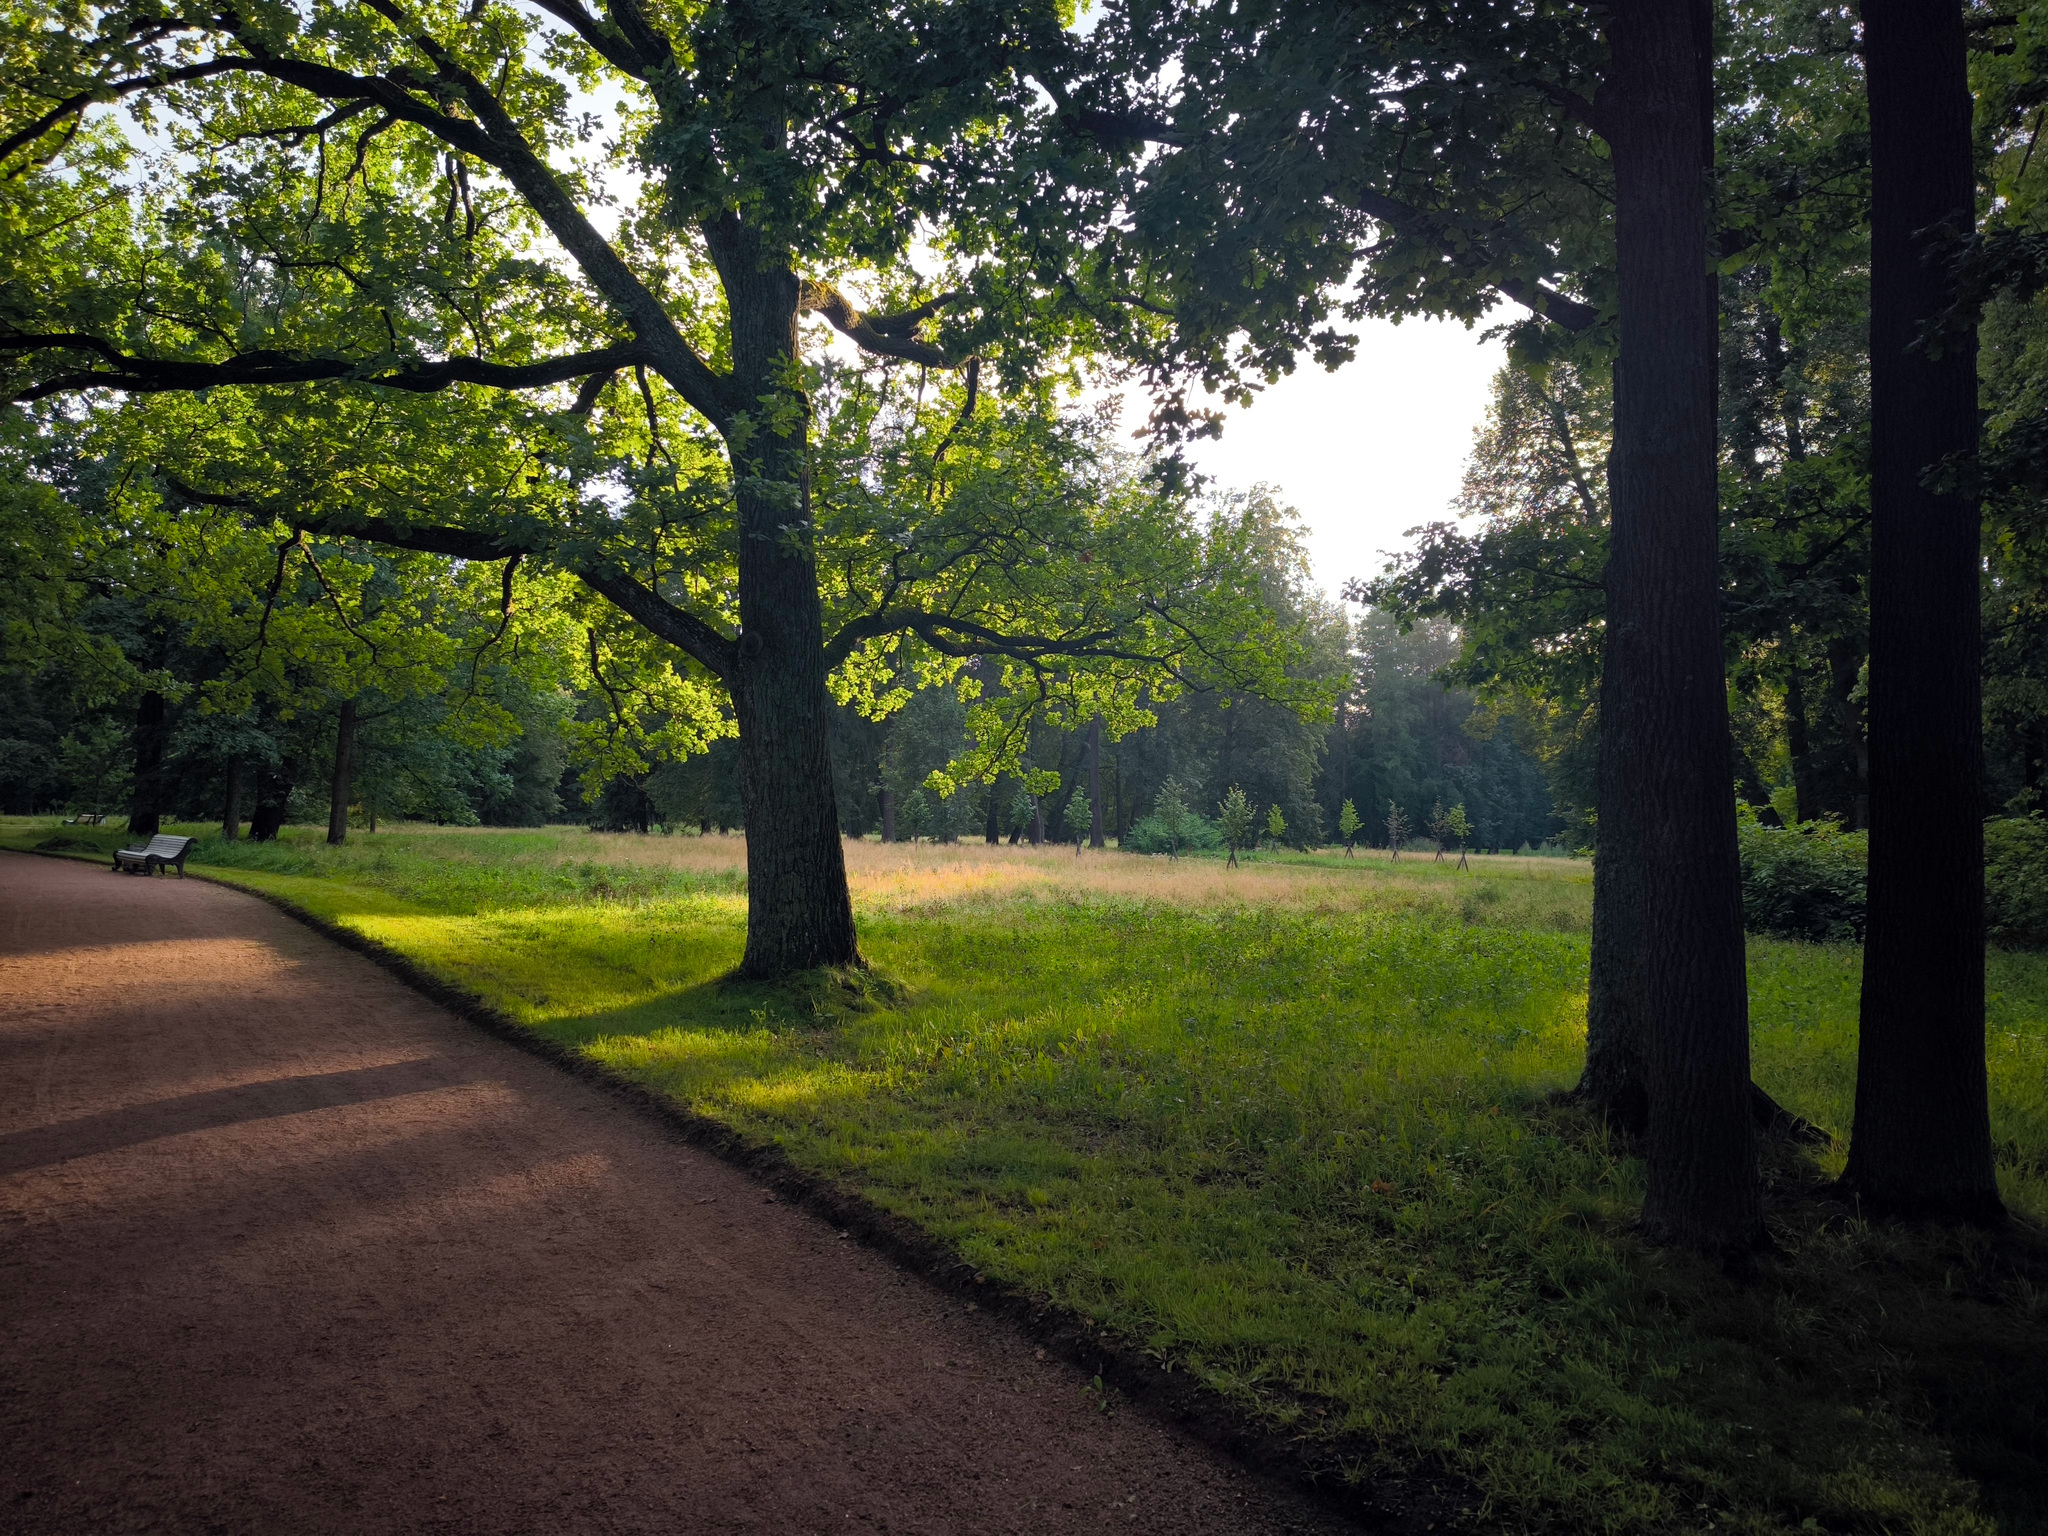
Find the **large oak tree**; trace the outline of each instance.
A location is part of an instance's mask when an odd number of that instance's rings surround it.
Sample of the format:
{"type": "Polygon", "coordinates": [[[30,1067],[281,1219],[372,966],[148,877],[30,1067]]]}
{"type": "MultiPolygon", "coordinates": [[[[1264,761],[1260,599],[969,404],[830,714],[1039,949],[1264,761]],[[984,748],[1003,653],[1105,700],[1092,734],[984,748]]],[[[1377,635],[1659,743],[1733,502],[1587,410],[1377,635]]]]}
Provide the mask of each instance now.
{"type": "MultiPolygon", "coordinates": [[[[19,244],[7,253],[0,344],[14,359],[7,394],[30,408],[232,388],[262,392],[269,418],[193,494],[241,500],[252,515],[472,561],[544,560],[565,569],[724,690],[737,727],[749,839],[748,973],[856,962],[827,743],[828,675],[904,646],[948,669],[987,656],[1006,670],[1001,698],[1048,698],[1047,672],[1100,663],[1116,686],[1281,676],[1288,642],[1234,596],[1243,588],[1184,523],[1133,567],[1093,562],[1092,544],[1130,499],[1085,470],[1049,499],[1025,472],[1016,497],[979,500],[958,516],[943,462],[975,446],[977,393],[998,380],[1018,392],[1082,347],[1129,351],[1160,325],[1138,294],[1102,293],[1087,250],[1114,210],[1119,171],[1137,153],[1092,101],[1066,20],[1052,4],[686,3],[343,0],[217,8],[130,0],[9,10],[1,151],[19,244]],[[925,485],[830,548],[813,496],[819,351],[805,317],[819,316],[865,357],[896,365],[893,455],[922,454],[925,485]],[[522,444],[520,475],[500,483],[440,446],[442,424],[522,444]],[[935,431],[908,372],[965,370],[935,431]],[[632,474],[617,439],[644,410],[644,459],[632,474]]],[[[205,459],[208,435],[149,431],[172,459],[205,459]]]]}

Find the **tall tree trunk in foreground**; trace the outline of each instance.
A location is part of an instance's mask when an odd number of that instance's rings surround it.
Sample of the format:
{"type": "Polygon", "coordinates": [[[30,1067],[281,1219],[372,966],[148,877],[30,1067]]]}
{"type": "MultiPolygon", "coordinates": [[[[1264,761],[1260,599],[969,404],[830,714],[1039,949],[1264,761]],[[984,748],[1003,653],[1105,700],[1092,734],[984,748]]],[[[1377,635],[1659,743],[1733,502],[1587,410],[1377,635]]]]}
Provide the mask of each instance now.
{"type": "Polygon", "coordinates": [[[1706,0],[1628,0],[1611,10],[1612,75],[1601,98],[1615,174],[1620,359],[1615,404],[1612,545],[1607,577],[1610,654],[1624,655],[1615,704],[1626,725],[1617,767],[1631,838],[1640,841],[1641,995],[1648,1019],[1649,1184],[1642,1218],[1646,1236],[1708,1252],[1748,1251],[1763,1241],[1756,1141],[1751,1125],[1745,959],[1718,599],[1719,586],[1714,293],[1708,273],[1707,191],[1712,139],[1712,11],[1706,0]]]}
{"type": "Polygon", "coordinates": [[[1956,297],[1946,252],[1973,223],[1975,192],[1963,17],[1956,0],[1865,0],[1863,15],[1872,145],[1872,516],[1869,893],[1854,1133],[1843,1184],[1882,1211],[1981,1221],[2001,1217],[1988,1120],[1984,1035],[1984,940],[1981,797],[1979,510],[1972,496],[1933,492],[1922,482],[1945,458],[1973,453],[1978,438],[1975,334],[1928,339],[1923,332],[1956,297]]]}
{"type": "Polygon", "coordinates": [[[811,406],[791,382],[798,353],[798,282],[787,252],[769,250],[737,215],[725,215],[704,228],[726,295],[731,328],[732,390],[747,427],[729,434],[739,516],[738,600],[741,630],[730,688],[739,732],[740,788],[747,833],[748,925],[741,972],[755,978],[860,962],[846,876],[831,764],[821,602],[811,541],[810,473],[805,441],[811,406]]]}
{"type": "Polygon", "coordinates": [[[1621,675],[1629,654],[1610,622],[1604,641],[1600,697],[1597,796],[1599,811],[1595,865],[1587,1020],[1587,1053],[1579,1091],[1611,1125],[1631,1136],[1642,1136],[1649,1124],[1646,1051],[1649,1023],[1643,991],[1642,911],[1645,852],[1631,816],[1625,776],[1629,758],[1630,692],[1621,675]]]}
{"type": "Polygon", "coordinates": [[[233,841],[239,837],[241,816],[241,775],[242,765],[239,758],[230,759],[226,767],[221,837],[225,841],[233,841]]]}
{"type": "Polygon", "coordinates": [[[1091,721],[1089,741],[1089,795],[1091,811],[1089,837],[1089,847],[1096,849],[1105,848],[1103,805],[1101,786],[1102,725],[1099,715],[1091,721]]]}
{"type": "Polygon", "coordinates": [[[357,702],[352,697],[341,704],[338,718],[330,793],[330,813],[326,840],[331,846],[345,843],[348,827],[348,809],[352,788],[353,761],[356,742],[357,702]]]}
{"type": "Polygon", "coordinates": [[[167,702],[161,693],[153,690],[144,693],[138,705],[134,738],[134,776],[128,831],[135,837],[153,837],[160,831],[163,763],[168,734],[167,702]]]}

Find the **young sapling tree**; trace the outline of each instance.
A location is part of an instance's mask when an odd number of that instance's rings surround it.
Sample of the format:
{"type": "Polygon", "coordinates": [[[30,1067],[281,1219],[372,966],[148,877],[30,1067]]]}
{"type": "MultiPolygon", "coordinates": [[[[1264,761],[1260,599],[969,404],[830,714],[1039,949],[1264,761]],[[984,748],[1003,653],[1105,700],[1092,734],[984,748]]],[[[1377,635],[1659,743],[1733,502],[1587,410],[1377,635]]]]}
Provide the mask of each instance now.
{"type": "Polygon", "coordinates": [[[1397,861],[1409,831],[1408,820],[1395,801],[1389,799],[1388,812],[1385,823],[1392,860],[1397,861]]]}
{"type": "Polygon", "coordinates": [[[1270,807],[1266,823],[1266,832],[1274,847],[1281,847],[1288,827],[1280,805],[1276,803],[1270,807]]]}
{"type": "Polygon", "coordinates": [[[1461,801],[1445,814],[1445,826],[1450,838],[1457,843],[1459,851],[1458,869],[1469,869],[1467,849],[1471,837],[1472,827],[1465,805],[1461,801]]]}
{"type": "Polygon", "coordinates": [[[1092,804],[1088,796],[1077,790],[1068,800],[1062,814],[1062,825],[1066,835],[1074,841],[1076,854],[1078,858],[1095,819],[1092,804]]]}
{"type": "Polygon", "coordinates": [[[1427,828],[1428,832],[1437,845],[1434,862],[1442,862],[1451,837],[1447,811],[1439,798],[1435,804],[1427,828]]]}
{"type": "Polygon", "coordinates": [[[1232,786],[1218,806],[1218,829],[1224,839],[1228,852],[1227,867],[1236,867],[1238,851],[1248,846],[1256,828],[1256,813],[1240,786],[1232,786]]]}
{"type": "Polygon", "coordinates": [[[1363,824],[1358,814],[1353,800],[1348,798],[1342,802],[1337,825],[1340,835],[1344,841],[1346,857],[1355,857],[1354,845],[1356,836],[1363,824]]]}

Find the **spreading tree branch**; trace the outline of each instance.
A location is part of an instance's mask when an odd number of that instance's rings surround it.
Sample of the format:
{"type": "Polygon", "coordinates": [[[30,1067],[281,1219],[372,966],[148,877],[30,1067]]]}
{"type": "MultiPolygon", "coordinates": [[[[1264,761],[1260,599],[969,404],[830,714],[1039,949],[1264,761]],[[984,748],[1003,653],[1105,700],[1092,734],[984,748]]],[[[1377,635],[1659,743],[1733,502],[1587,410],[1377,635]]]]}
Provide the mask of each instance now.
{"type": "Polygon", "coordinates": [[[916,338],[915,326],[963,296],[952,290],[902,313],[878,316],[863,313],[832,285],[806,279],[800,286],[799,313],[817,313],[869,353],[916,362],[931,367],[952,368],[962,362],[938,347],[916,338]]]}
{"type": "Polygon", "coordinates": [[[375,362],[262,350],[212,363],[132,356],[100,337],[82,333],[0,333],[0,352],[31,353],[81,352],[99,358],[103,366],[75,369],[50,376],[17,392],[12,399],[24,403],[54,395],[94,389],[112,389],[138,394],[193,391],[224,386],[256,387],[348,379],[415,393],[436,393],[461,382],[502,389],[531,389],[591,376],[607,379],[615,369],[644,361],[645,351],[638,342],[621,342],[605,348],[524,364],[499,364],[472,357],[411,361],[377,372],[375,362]]]}

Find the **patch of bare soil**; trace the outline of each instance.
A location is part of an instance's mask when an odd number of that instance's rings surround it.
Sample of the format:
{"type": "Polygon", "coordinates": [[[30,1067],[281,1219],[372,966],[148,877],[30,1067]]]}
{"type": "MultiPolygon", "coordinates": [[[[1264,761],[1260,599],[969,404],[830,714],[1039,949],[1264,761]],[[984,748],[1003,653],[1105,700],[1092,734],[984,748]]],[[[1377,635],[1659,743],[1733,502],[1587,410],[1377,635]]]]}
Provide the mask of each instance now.
{"type": "Polygon", "coordinates": [[[430,1005],[379,969],[245,895],[195,881],[120,877],[93,865],[0,854],[0,1530],[23,1531],[1277,1532],[1329,1529],[1325,1516],[1139,1415],[1098,1405],[1083,1376],[823,1225],[614,1099],[430,1005]]]}

